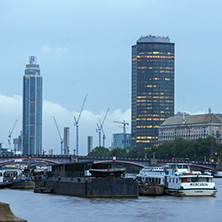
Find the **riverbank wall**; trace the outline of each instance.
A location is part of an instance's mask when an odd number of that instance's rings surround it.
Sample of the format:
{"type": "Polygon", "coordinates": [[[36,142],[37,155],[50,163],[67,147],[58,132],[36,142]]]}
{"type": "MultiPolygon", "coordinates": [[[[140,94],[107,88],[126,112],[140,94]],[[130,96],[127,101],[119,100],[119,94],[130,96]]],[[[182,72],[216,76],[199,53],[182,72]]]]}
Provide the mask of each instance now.
{"type": "Polygon", "coordinates": [[[0,202],[0,221],[15,222],[15,221],[18,222],[27,222],[27,220],[22,219],[15,216],[12,212],[10,208],[9,204],[0,202]]]}

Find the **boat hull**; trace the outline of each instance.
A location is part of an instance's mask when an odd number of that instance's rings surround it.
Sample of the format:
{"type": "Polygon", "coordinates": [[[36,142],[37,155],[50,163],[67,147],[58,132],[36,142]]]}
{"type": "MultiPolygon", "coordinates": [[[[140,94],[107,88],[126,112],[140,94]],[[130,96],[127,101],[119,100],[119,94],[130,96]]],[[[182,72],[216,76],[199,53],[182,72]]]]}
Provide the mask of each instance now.
{"type": "Polygon", "coordinates": [[[150,196],[163,195],[164,193],[164,186],[159,184],[139,184],[139,195],[144,196],[150,196]]]}
{"type": "Polygon", "coordinates": [[[126,169],[103,169],[105,170],[99,169],[90,169],[89,172],[90,172],[92,177],[121,177],[121,175],[123,175],[125,173],[126,169]]]}
{"type": "Polygon", "coordinates": [[[13,181],[15,182],[8,183],[7,186],[8,188],[13,189],[33,189],[35,187],[35,183],[32,181],[13,181]]]}
{"type": "Polygon", "coordinates": [[[0,189],[4,189],[6,186],[6,184],[5,183],[1,183],[0,181],[0,189]]]}
{"type": "Polygon", "coordinates": [[[217,190],[215,189],[165,189],[166,194],[180,197],[201,197],[199,196],[208,197],[206,196],[213,197],[211,196],[215,197],[216,195],[217,190]]]}

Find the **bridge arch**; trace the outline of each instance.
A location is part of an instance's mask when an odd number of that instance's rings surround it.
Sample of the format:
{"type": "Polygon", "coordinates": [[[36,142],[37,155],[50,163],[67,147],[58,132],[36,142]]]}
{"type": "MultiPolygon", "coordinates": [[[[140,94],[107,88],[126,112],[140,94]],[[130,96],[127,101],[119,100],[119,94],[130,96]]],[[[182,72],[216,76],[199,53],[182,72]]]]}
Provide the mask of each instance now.
{"type": "MultiPolygon", "coordinates": [[[[0,160],[0,165],[5,163],[14,161],[19,160],[24,160],[28,159],[26,160],[30,159],[28,157],[24,158],[14,158],[1,161],[0,160]]],[[[30,158],[33,160],[38,160],[52,163],[56,164],[60,164],[62,163],[52,160],[48,159],[38,158],[32,157],[34,158],[30,158]]]]}

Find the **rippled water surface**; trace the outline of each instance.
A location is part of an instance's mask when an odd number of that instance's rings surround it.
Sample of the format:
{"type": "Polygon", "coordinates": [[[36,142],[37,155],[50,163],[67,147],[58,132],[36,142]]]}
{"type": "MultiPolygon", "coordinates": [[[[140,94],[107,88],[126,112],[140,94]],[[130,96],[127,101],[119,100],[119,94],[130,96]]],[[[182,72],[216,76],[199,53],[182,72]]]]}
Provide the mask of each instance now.
{"type": "Polygon", "coordinates": [[[152,221],[156,222],[163,221],[172,221],[191,222],[202,221],[200,222],[210,221],[214,222],[218,221],[222,221],[222,179],[215,179],[216,185],[218,191],[216,197],[173,197],[169,196],[151,197],[140,197],[137,199],[97,199],[90,199],[59,195],[51,194],[43,194],[33,193],[33,191],[28,191],[5,189],[0,190],[0,202],[9,203],[12,210],[15,215],[31,222],[50,221],[48,222],[63,221],[67,222],[71,221],[86,222],[84,221],[96,222],[100,221],[111,222],[116,221],[131,222],[152,221]]]}

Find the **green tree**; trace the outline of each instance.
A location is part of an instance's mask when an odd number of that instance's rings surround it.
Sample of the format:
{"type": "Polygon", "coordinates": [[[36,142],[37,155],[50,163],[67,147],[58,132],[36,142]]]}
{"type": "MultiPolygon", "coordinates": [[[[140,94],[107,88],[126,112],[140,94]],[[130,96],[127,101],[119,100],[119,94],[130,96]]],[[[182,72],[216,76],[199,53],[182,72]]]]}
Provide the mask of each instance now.
{"type": "Polygon", "coordinates": [[[114,148],[116,149],[112,149],[111,152],[111,156],[122,157],[126,157],[126,148],[114,148]]]}
{"type": "Polygon", "coordinates": [[[97,147],[93,149],[88,155],[88,156],[92,156],[99,157],[100,156],[107,157],[112,156],[110,154],[110,150],[104,147],[97,147]]]}

